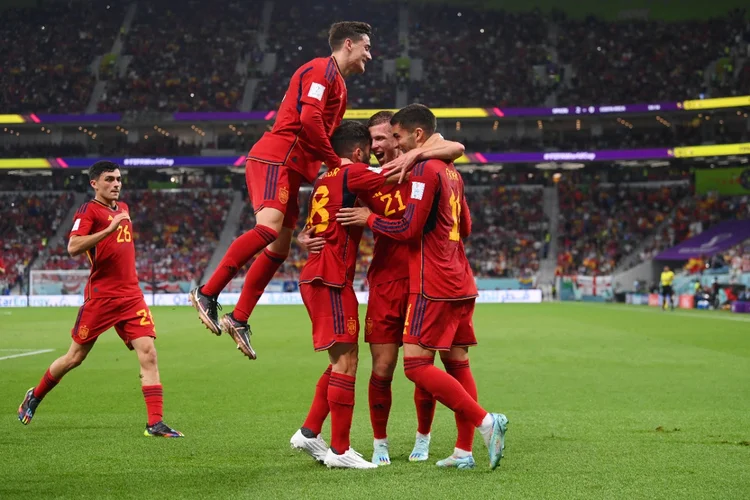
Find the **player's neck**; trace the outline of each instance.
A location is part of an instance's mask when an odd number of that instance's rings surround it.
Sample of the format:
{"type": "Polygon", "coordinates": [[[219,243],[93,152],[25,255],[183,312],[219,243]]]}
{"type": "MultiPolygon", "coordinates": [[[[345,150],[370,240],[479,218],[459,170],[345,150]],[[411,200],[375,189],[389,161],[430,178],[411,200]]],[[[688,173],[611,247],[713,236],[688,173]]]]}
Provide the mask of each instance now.
{"type": "Polygon", "coordinates": [[[108,200],[104,198],[99,195],[96,195],[94,200],[99,203],[107,207],[114,209],[116,208],[116,200],[108,200]]]}
{"type": "Polygon", "coordinates": [[[352,74],[351,70],[349,70],[345,67],[342,67],[340,63],[346,61],[346,59],[343,53],[337,51],[333,53],[331,57],[333,58],[337,68],[342,77],[346,78],[352,74]]]}

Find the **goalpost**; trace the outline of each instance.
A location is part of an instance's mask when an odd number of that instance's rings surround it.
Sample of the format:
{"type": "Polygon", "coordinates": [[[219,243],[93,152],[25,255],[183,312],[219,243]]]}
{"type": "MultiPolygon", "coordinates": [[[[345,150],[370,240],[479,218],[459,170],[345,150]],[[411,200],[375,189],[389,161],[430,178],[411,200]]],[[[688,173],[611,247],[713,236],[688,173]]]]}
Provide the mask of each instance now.
{"type": "Polygon", "coordinates": [[[47,295],[83,295],[86,284],[90,274],[90,270],[37,270],[33,269],[30,271],[29,286],[29,292],[30,296],[47,295]]]}

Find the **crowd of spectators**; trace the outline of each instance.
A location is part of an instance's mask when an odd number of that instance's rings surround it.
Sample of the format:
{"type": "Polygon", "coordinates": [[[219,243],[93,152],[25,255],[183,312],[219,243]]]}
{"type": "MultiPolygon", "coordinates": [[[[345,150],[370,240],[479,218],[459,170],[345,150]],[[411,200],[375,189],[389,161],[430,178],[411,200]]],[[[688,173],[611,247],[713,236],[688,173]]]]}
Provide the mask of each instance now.
{"type": "Polygon", "coordinates": [[[0,26],[0,93],[1,113],[47,112],[54,113],[81,113],[87,105],[95,82],[95,77],[91,67],[97,57],[110,51],[124,16],[124,2],[84,2],[68,0],[44,3],[44,8],[6,8],[2,10],[2,22],[0,26]]]}
{"type": "Polygon", "coordinates": [[[651,188],[630,188],[626,186],[578,185],[561,183],[559,189],[560,210],[558,232],[558,274],[606,275],[611,273],[621,258],[629,254],[667,218],[680,201],[690,193],[690,187],[686,185],[663,186],[651,188]]]}
{"type": "Polygon", "coordinates": [[[139,4],[133,25],[127,34],[123,55],[133,56],[122,78],[113,75],[98,106],[101,112],[116,112],[149,110],[158,111],[235,111],[243,93],[247,70],[248,58],[253,52],[259,26],[260,11],[237,0],[219,0],[209,3],[192,0],[186,1],[168,0],[160,2],[139,4]]]}
{"type": "Polygon", "coordinates": [[[560,62],[573,65],[574,74],[569,85],[561,85],[558,94],[558,105],[573,105],[605,103],[664,102],[699,98],[711,90],[704,74],[710,64],[731,51],[746,28],[744,11],[732,11],[722,18],[674,23],[650,20],[633,20],[610,22],[591,17],[582,20],[568,19],[558,23],[557,51],[560,62]]]}
{"type": "Polygon", "coordinates": [[[654,257],[663,250],[676,245],[706,230],[717,223],[727,220],[745,220],[750,219],[750,203],[747,196],[722,197],[715,194],[686,196],[678,206],[669,224],[653,238],[650,244],[642,250],[640,255],[642,259],[648,259],[654,257]]]}
{"type": "Polygon", "coordinates": [[[36,194],[0,193],[0,211],[2,215],[0,220],[0,289],[5,292],[17,285],[23,286],[27,267],[47,245],[48,241],[56,232],[74,203],[75,195],[68,193],[42,193],[36,194]]]}
{"type": "Polygon", "coordinates": [[[524,277],[532,275],[538,271],[540,261],[545,257],[548,250],[548,234],[549,224],[543,212],[543,190],[538,188],[526,189],[509,189],[503,187],[484,190],[472,190],[467,192],[472,222],[472,233],[466,242],[466,252],[476,276],[487,277],[524,277]]]}

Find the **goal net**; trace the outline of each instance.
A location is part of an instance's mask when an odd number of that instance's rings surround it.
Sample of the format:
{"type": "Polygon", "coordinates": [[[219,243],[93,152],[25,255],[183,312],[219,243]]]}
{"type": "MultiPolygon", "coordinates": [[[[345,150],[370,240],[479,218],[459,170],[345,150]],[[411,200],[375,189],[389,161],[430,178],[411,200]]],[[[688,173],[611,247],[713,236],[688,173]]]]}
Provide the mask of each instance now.
{"type": "Polygon", "coordinates": [[[30,281],[29,285],[30,295],[83,295],[84,291],[90,272],[89,270],[32,270],[30,272],[30,281]]]}

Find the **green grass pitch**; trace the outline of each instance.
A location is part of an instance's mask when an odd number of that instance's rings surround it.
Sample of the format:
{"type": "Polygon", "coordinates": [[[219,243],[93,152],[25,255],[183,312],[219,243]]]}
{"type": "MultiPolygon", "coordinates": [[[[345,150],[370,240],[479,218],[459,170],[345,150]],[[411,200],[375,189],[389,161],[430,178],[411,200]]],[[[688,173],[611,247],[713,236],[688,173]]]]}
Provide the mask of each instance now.
{"type": "MultiPolygon", "coordinates": [[[[113,332],[105,333],[83,366],[69,374],[45,399],[29,427],[18,423],[15,412],[26,390],[37,382],[50,362],[68,348],[75,309],[0,309],[0,359],[27,350],[55,349],[48,353],[0,360],[0,498],[372,498],[377,499],[440,498],[649,498],[750,498],[750,320],[726,314],[707,312],[661,312],[654,309],[612,305],[546,304],[540,305],[479,305],[474,320],[481,345],[472,351],[472,367],[478,384],[480,401],[488,410],[505,412],[510,419],[506,455],[499,469],[490,473],[480,437],[474,444],[479,468],[473,471],[438,470],[433,463],[451,453],[455,436],[452,412],[438,405],[430,462],[417,464],[407,462],[416,429],[411,385],[399,367],[394,382],[394,403],[389,426],[393,465],[370,471],[330,470],[291,450],[287,441],[305,417],[317,378],[327,364],[325,355],[312,353],[308,318],[302,306],[270,306],[257,308],[253,320],[258,361],[245,361],[227,336],[216,338],[200,325],[192,308],[154,308],[160,369],[165,391],[165,420],[187,436],[180,440],[149,439],[142,436],[145,414],[135,355],[127,351],[113,332]]],[[[368,347],[362,346],[352,445],[369,459],[372,439],[366,399],[370,365],[368,347]]]]}

